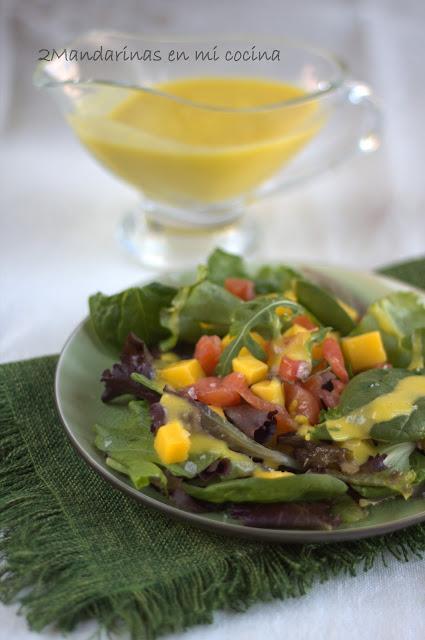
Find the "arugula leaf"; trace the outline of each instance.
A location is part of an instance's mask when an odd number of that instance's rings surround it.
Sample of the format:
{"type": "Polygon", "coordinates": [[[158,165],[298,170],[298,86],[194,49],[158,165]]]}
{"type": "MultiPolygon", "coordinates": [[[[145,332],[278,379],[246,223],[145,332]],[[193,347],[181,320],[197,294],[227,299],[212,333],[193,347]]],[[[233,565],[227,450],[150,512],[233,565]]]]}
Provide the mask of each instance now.
{"type": "Polygon", "coordinates": [[[297,278],[301,278],[301,275],[291,268],[285,265],[279,264],[277,265],[265,265],[261,267],[254,276],[253,279],[255,283],[255,290],[258,295],[273,293],[279,293],[291,290],[294,282],[297,278]]]}
{"type": "Polygon", "coordinates": [[[244,304],[241,310],[244,315],[248,315],[248,319],[241,321],[235,313],[234,320],[229,331],[233,335],[237,332],[235,339],[226,347],[221,356],[216,369],[217,374],[223,376],[231,372],[232,368],[232,360],[236,357],[240,350],[246,343],[250,331],[262,329],[263,333],[265,326],[272,330],[276,330],[277,326],[276,322],[280,322],[275,310],[278,306],[284,306],[296,311],[300,311],[300,306],[292,301],[282,298],[272,299],[265,298],[249,302],[244,304]]]}
{"type": "Polygon", "coordinates": [[[208,279],[212,282],[219,285],[223,285],[226,278],[230,277],[239,278],[250,278],[245,267],[244,261],[239,255],[231,254],[217,247],[209,257],[207,261],[207,265],[208,279]]]}
{"type": "Polygon", "coordinates": [[[99,292],[93,295],[89,299],[90,320],[95,333],[101,342],[116,350],[121,348],[128,334],[132,332],[149,345],[154,345],[167,335],[167,331],[159,322],[161,309],[168,307],[176,292],[174,288],[154,282],[140,288],[136,287],[128,289],[120,293],[110,296],[105,295],[99,292]]]}
{"type": "Polygon", "coordinates": [[[340,480],[330,475],[307,473],[308,474],[295,475],[270,479],[254,477],[228,481],[212,484],[204,488],[190,484],[184,483],[183,487],[186,492],[193,497],[214,503],[235,502],[255,502],[264,503],[310,501],[330,499],[343,494],[347,491],[347,485],[340,480]]]}
{"type": "Polygon", "coordinates": [[[309,311],[324,325],[332,327],[343,335],[350,333],[354,329],[355,325],[353,320],[339,303],[335,297],[325,290],[309,281],[302,279],[295,281],[295,291],[298,302],[302,305],[309,311]]]}
{"type": "Polygon", "coordinates": [[[130,378],[134,381],[139,383],[143,386],[161,395],[163,393],[164,385],[157,382],[144,376],[143,374],[135,372],[130,375],[130,378]]]}
{"type": "Polygon", "coordinates": [[[223,336],[227,333],[234,311],[244,302],[218,285],[206,280],[206,271],[202,270],[198,275],[198,279],[191,285],[181,288],[176,295],[170,307],[161,311],[161,320],[162,326],[168,329],[171,334],[169,338],[161,343],[161,347],[164,351],[172,349],[179,340],[195,344],[201,335],[208,334],[223,336]]]}
{"type": "Polygon", "coordinates": [[[370,437],[376,440],[389,443],[402,442],[415,442],[425,438],[425,394],[412,402],[410,411],[406,410],[393,418],[379,422],[378,418],[373,416],[373,411],[366,415],[362,409],[380,397],[384,397],[392,392],[399,383],[406,378],[417,378],[425,381],[425,376],[403,369],[375,369],[356,375],[348,384],[342,393],[339,405],[334,409],[325,413],[323,422],[311,431],[311,438],[316,439],[328,439],[343,440],[343,426],[341,433],[337,423],[340,419],[354,427],[359,424],[359,433],[357,437],[370,437]]]}
{"type": "Polygon", "coordinates": [[[396,367],[407,367],[411,364],[414,347],[411,340],[416,340],[416,359],[423,362],[425,341],[422,333],[416,334],[416,339],[414,335],[416,330],[425,330],[425,298],[413,292],[394,292],[372,303],[361,321],[352,334],[357,335],[376,330],[380,330],[389,361],[396,367]],[[421,353],[417,352],[420,347],[421,353]]]}

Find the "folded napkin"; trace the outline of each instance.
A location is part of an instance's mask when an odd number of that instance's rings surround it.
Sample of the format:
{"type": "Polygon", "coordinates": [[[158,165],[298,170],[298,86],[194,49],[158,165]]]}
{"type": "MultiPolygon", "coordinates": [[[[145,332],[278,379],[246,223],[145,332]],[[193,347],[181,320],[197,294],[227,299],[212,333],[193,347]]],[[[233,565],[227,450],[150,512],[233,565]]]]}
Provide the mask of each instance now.
{"type": "MultiPolygon", "coordinates": [[[[213,534],[170,519],[163,514],[141,505],[113,489],[80,459],[67,440],[56,411],[53,394],[53,381],[57,356],[52,356],[0,366],[0,522],[3,532],[0,542],[0,553],[6,560],[0,567],[0,597],[4,602],[19,601],[31,627],[38,631],[51,624],[68,631],[83,619],[94,618],[106,629],[128,631],[132,638],[152,638],[196,624],[210,622],[214,610],[220,608],[244,609],[254,602],[303,595],[316,581],[324,581],[341,572],[354,574],[357,568],[369,569],[376,558],[391,553],[402,561],[425,550],[425,525],[417,525],[407,530],[368,540],[326,545],[281,545],[247,541],[213,534]]],[[[386,269],[381,271],[425,289],[425,258],[386,269]]]]}

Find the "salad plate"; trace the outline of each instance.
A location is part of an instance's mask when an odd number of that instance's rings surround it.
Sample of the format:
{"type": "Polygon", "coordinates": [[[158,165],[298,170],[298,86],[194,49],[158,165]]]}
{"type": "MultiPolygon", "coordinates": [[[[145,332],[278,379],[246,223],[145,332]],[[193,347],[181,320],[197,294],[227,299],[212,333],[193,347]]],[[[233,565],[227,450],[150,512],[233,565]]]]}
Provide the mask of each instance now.
{"type": "Polygon", "coordinates": [[[161,284],[140,285],[115,296],[93,295],[90,300],[90,315],[75,329],[62,350],[56,370],[55,393],[58,411],[68,437],[82,458],[112,486],[146,505],[194,525],[221,534],[279,542],[301,543],[352,540],[390,532],[425,520],[425,501],[420,483],[425,479],[425,455],[421,452],[425,436],[425,400],[422,396],[425,306],[423,293],[395,280],[375,274],[331,266],[293,264],[246,267],[238,257],[217,250],[197,273],[167,279],[161,284]],[[303,409],[302,388],[316,401],[303,409]],[[216,362],[208,348],[220,344],[216,362]],[[299,356],[300,349],[307,349],[305,359],[299,356]],[[294,360],[303,365],[294,369],[294,360]]]}

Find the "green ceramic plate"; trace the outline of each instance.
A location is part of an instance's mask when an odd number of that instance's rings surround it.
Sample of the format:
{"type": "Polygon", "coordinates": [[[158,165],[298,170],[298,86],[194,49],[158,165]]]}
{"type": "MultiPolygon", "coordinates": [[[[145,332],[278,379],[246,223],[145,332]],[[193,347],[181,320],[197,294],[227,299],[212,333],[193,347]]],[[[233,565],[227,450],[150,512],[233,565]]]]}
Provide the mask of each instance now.
{"type": "MultiPolygon", "coordinates": [[[[92,425],[102,421],[102,416],[109,410],[100,400],[102,386],[99,380],[101,372],[118,358],[102,348],[91,332],[89,322],[85,319],[75,330],[64,347],[57,366],[55,388],[57,406],[66,431],[72,443],[85,461],[109,483],[137,500],[194,525],[226,534],[272,541],[305,543],[310,542],[326,542],[361,538],[380,534],[409,526],[425,519],[425,498],[419,498],[408,500],[394,499],[373,508],[366,520],[330,531],[264,529],[244,526],[222,513],[194,514],[175,507],[168,500],[153,489],[136,490],[125,477],[106,466],[103,454],[94,447],[92,425]]],[[[337,293],[343,289],[345,299],[364,306],[393,290],[410,290],[405,284],[381,276],[334,267],[306,267],[294,265],[317,280],[325,283],[337,293]]]]}

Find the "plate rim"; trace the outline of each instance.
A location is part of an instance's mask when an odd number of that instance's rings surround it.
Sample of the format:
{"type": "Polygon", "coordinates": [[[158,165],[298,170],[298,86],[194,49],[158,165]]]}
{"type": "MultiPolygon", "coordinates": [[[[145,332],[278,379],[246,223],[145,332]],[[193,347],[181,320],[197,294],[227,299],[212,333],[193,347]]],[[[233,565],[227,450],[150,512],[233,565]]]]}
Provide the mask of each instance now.
{"type": "MultiPolygon", "coordinates": [[[[68,350],[75,338],[89,323],[89,315],[78,323],[65,342],[61,350],[55,370],[54,385],[54,399],[57,412],[68,439],[76,452],[98,475],[115,489],[153,509],[159,510],[167,515],[196,527],[209,530],[219,534],[247,539],[274,542],[288,542],[292,544],[327,543],[356,540],[382,535],[412,526],[425,520],[425,509],[422,513],[404,517],[394,523],[376,524],[362,529],[350,528],[330,530],[278,529],[252,527],[237,523],[206,519],[204,515],[187,511],[153,498],[120,479],[90,455],[76,436],[62,408],[60,388],[61,384],[61,373],[68,350]]],[[[361,270],[334,265],[300,263],[289,261],[288,266],[299,267],[318,268],[329,267],[346,271],[362,276],[368,276],[392,286],[424,295],[424,291],[392,277],[366,270],[361,270]]]]}

